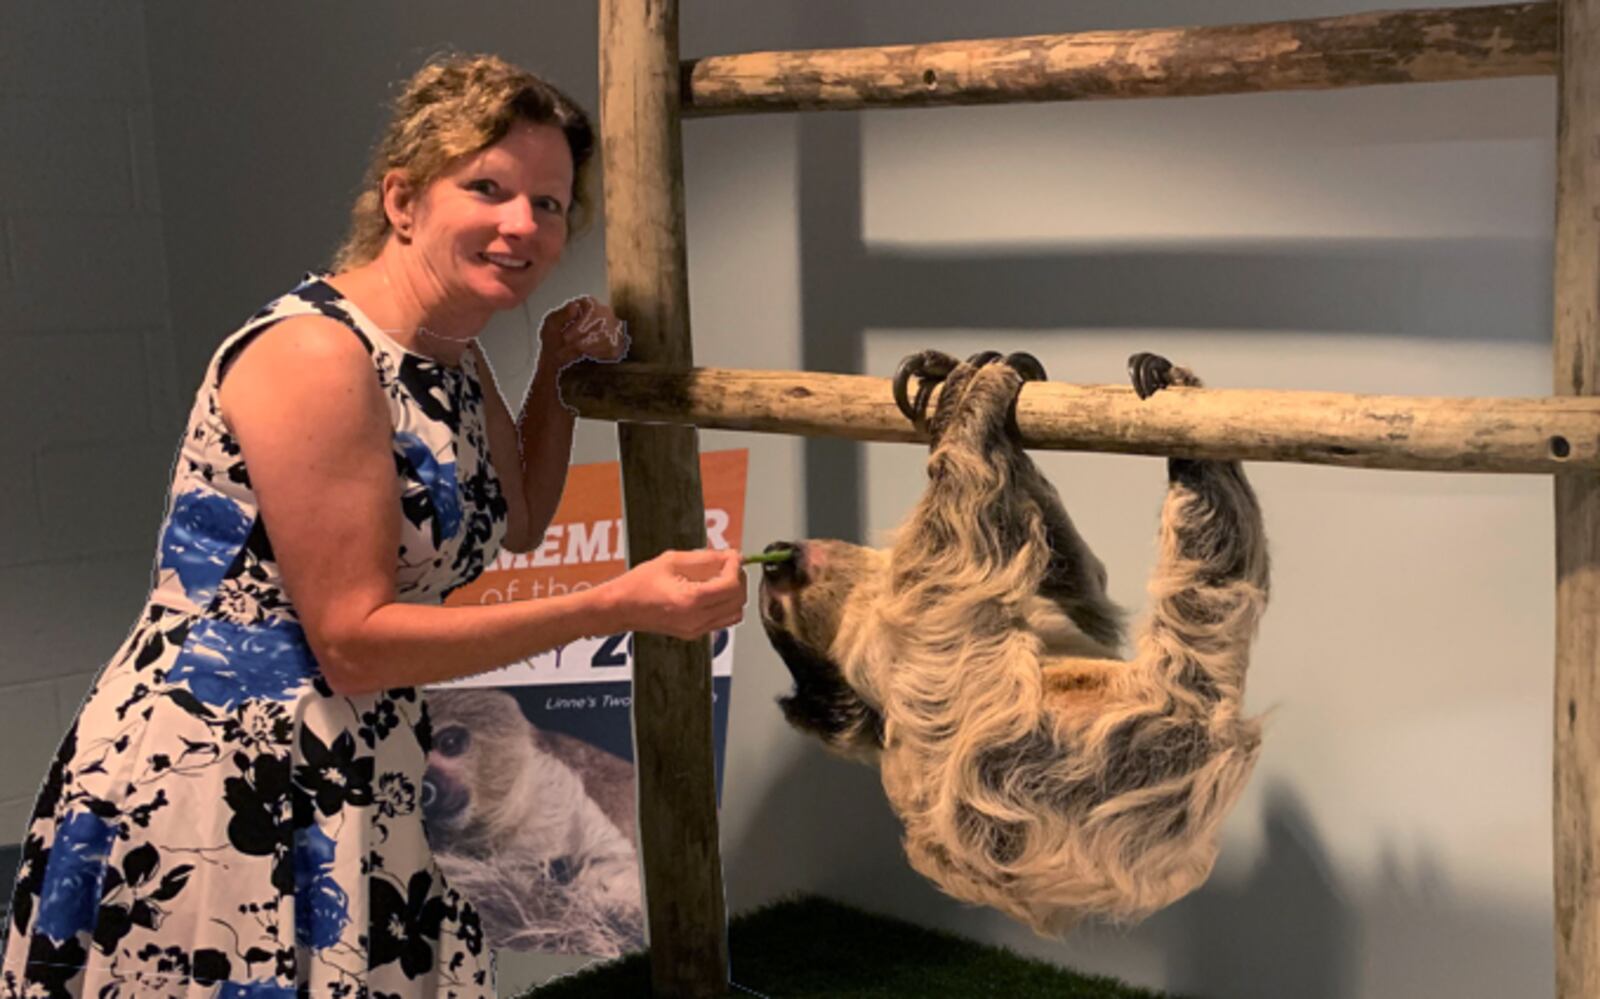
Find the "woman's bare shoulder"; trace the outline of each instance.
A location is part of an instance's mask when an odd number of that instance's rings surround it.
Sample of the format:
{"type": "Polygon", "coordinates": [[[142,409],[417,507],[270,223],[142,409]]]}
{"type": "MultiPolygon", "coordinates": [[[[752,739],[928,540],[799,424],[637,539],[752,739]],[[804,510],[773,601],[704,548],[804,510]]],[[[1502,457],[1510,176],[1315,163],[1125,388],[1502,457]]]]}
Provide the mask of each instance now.
{"type": "Polygon", "coordinates": [[[258,334],[233,358],[222,377],[219,400],[225,417],[237,407],[327,406],[370,405],[375,396],[376,382],[367,348],[347,325],[325,316],[311,315],[286,318],[258,334]]]}

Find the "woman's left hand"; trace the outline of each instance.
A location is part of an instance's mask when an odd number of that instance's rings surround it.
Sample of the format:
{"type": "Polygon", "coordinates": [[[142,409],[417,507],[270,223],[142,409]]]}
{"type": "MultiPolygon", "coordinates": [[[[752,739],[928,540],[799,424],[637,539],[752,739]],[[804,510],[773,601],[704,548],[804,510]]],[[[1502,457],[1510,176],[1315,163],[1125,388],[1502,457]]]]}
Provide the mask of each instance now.
{"type": "Polygon", "coordinates": [[[626,330],[626,323],[618,319],[611,307],[589,296],[581,296],[570,301],[546,315],[540,329],[541,352],[540,363],[554,365],[557,371],[580,360],[615,362],[626,356],[631,342],[626,330]]]}

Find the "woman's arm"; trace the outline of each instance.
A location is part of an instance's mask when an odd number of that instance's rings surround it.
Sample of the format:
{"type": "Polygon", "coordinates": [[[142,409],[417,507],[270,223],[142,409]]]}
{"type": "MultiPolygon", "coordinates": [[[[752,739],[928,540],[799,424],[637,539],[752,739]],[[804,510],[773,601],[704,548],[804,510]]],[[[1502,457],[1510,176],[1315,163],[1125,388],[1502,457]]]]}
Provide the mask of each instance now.
{"type": "Polygon", "coordinates": [[[540,545],[562,495],[569,467],[576,416],[559,403],[556,382],[560,369],[545,361],[550,352],[543,351],[517,421],[512,419],[485,353],[475,342],[472,347],[484,387],[486,425],[491,459],[509,508],[503,547],[514,552],[531,551],[540,545]]]}
{"type": "Polygon", "coordinates": [[[535,372],[516,419],[512,418],[485,354],[475,342],[471,347],[482,375],[491,458],[511,509],[503,547],[519,552],[537,549],[561,499],[569,466],[576,415],[559,401],[558,377],[565,366],[587,357],[603,361],[619,360],[627,352],[628,340],[623,325],[609,308],[586,296],[568,302],[544,317],[539,335],[540,350],[535,372]]]}
{"type": "MultiPolygon", "coordinates": [[[[489,447],[489,456],[508,506],[507,525],[501,547],[514,552],[532,551],[540,543],[549,518],[535,525],[530,519],[526,490],[525,458],[517,427],[508,410],[503,394],[486,355],[475,341],[469,348],[474,357],[483,389],[485,424],[489,447]]],[[[566,434],[567,451],[561,455],[558,489],[564,486],[570,454],[573,418],[569,416],[566,434]]]]}
{"type": "Polygon", "coordinates": [[[523,402],[517,428],[524,470],[523,488],[530,527],[529,551],[543,543],[545,531],[554,515],[563,492],[570,461],[576,415],[560,402],[557,381],[563,365],[560,361],[545,362],[551,351],[547,348],[541,350],[541,357],[523,402]]]}
{"type": "Polygon", "coordinates": [[[351,694],[445,680],[495,668],[588,635],[627,630],[654,631],[688,639],[739,621],[746,592],[736,552],[671,552],[599,587],[554,598],[472,607],[427,606],[397,602],[393,581],[400,526],[399,496],[388,411],[364,349],[341,323],[317,317],[288,319],[262,334],[240,354],[220,390],[223,416],[238,437],[282,577],[326,680],[336,691],[351,694]]]}

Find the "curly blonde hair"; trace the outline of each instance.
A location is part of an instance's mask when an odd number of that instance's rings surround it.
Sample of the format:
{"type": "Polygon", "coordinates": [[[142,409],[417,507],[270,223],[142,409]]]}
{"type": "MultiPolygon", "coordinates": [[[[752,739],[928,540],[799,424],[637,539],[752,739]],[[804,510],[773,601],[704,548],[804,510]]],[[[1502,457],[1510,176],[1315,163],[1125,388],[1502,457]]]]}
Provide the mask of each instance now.
{"type": "Polygon", "coordinates": [[[590,222],[589,168],[594,154],[594,134],[587,113],[563,91],[536,75],[494,56],[450,53],[432,58],[412,76],[392,105],[390,119],[368,165],[361,190],[352,207],[349,231],[334,257],[333,269],[340,272],[372,261],[382,249],[392,228],[384,208],[381,186],[386,173],[401,169],[420,189],[444,173],[455,160],[495,144],[519,121],[552,125],[562,129],[574,161],[574,182],[568,219],[569,233],[579,232],[590,222]]]}

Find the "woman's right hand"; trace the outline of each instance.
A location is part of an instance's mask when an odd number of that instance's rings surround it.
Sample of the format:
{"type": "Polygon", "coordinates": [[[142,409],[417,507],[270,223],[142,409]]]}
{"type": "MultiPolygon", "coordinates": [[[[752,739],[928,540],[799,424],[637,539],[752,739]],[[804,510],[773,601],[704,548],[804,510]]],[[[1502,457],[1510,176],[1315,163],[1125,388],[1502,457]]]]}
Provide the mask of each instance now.
{"type": "Polygon", "coordinates": [[[694,639],[742,621],[747,596],[746,579],[738,550],[667,551],[602,585],[616,619],[617,629],[661,634],[680,639],[694,639]]]}

